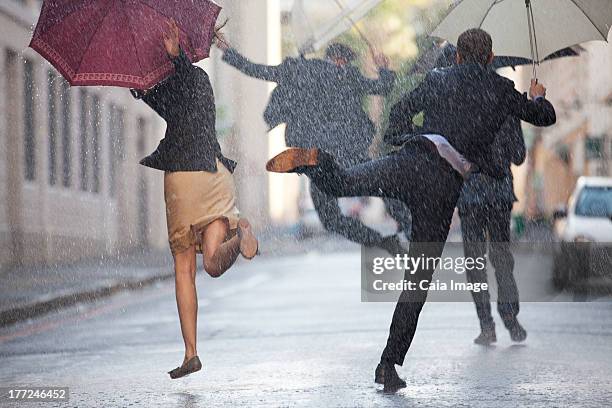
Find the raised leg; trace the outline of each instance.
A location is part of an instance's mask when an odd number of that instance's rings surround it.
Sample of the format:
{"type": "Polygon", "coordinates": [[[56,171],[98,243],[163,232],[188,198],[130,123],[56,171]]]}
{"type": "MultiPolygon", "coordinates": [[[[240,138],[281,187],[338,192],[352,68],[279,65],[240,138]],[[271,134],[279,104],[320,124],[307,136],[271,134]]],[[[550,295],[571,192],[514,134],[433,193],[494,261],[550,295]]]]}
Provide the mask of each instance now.
{"type": "Polygon", "coordinates": [[[400,198],[405,196],[405,187],[411,185],[411,164],[403,151],[383,158],[371,161],[344,169],[327,153],[319,151],[319,166],[308,168],[305,173],[309,176],[318,189],[331,196],[338,197],[377,197],[400,198]],[[399,175],[403,176],[398,180],[399,175]]]}
{"type": "Polygon", "coordinates": [[[412,217],[410,211],[406,204],[401,201],[396,199],[384,198],[383,200],[387,211],[390,217],[391,217],[397,222],[398,226],[398,233],[403,232],[407,240],[411,241],[412,221],[412,217]]]}
{"type": "Polygon", "coordinates": [[[338,234],[351,241],[368,246],[373,246],[379,244],[382,240],[381,234],[365,225],[358,219],[344,215],[341,210],[338,203],[338,198],[327,195],[321,191],[313,184],[311,184],[311,195],[314,206],[325,229],[338,234]]]}
{"type": "Polygon", "coordinates": [[[202,235],[204,258],[204,269],[212,278],[217,278],[223,275],[235,262],[240,252],[240,238],[237,234],[228,240],[229,226],[225,220],[221,219],[215,221],[207,226],[202,235]]]}

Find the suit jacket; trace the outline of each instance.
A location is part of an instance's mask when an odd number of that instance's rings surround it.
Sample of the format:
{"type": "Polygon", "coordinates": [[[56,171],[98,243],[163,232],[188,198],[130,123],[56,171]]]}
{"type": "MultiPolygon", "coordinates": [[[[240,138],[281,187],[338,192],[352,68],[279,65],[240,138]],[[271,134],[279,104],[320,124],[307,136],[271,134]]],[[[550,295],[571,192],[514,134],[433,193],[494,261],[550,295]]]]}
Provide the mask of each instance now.
{"type": "MultiPolygon", "coordinates": [[[[498,160],[494,160],[494,153],[492,147],[495,137],[509,115],[539,126],[548,126],[556,123],[556,115],[552,104],[543,98],[532,101],[515,89],[513,82],[478,64],[463,64],[452,67],[430,71],[420,85],[391,109],[389,128],[385,135],[385,141],[395,145],[402,145],[408,135],[415,131],[411,119],[420,112],[425,112],[424,126],[417,132],[421,134],[434,133],[446,137],[450,144],[469,160],[477,165],[483,173],[496,178],[504,178],[507,170],[505,165],[498,160]]],[[[505,143],[503,135],[499,143],[505,143]]]]}
{"type": "Polygon", "coordinates": [[[366,159],[368,148],[375,134],[375,128],[362,106],[364,96],[369,95],[387,95],[393,89],[395,78],[394,72],[384,69],[379,70],[379,79],[370,79],[363,76],[357,67],[351,66],[339,67],[322,59],[286,58],[279,66],[270,66],[253,63],[233,49],[228,49],[222,59],[248,76],[269,81],[279,84],[272,95],[264,116],[271,128],[281,123],[287,123],[286,140],[288,146],[299,147],[316,147],[321,148],[335,155],[337,159],[345,165],[355,161],[357,157],[366,159]]]}
{"type": "Polygon", "coordinates": [[[193,65],[182,49],[180,55],[172,60],[176,70],[174,74],[145,94],[138,93],[134,96],[141,98],[167,122],[167,127],[165,135],[155,152],[143,159],[140,163],[148,167],[164,171],[202,171],[217,172],[216,158],[233,173],[236,163],[224,157],[217,139],[215,126],[216,114],[213,88],[205,71],[193,65]]]}
{"type": "Polygon", "coordinates": [[[505,211],[512,208],[513,204],[517,199],[514,193],[513,184],[513,176],[511,170],[511,164],[519,165],[523,164],[526,158],[526,148],[520,120],[513,116],[509,116],[496,136],[491,148],[493,160],[498,161],[498,165],[504,170],[504,178],[494,178],[481,173],[474,174],[464,184],[457,206],[461,214],[469,213],[476,207],[489,207],[501,209],[505,211]]]}

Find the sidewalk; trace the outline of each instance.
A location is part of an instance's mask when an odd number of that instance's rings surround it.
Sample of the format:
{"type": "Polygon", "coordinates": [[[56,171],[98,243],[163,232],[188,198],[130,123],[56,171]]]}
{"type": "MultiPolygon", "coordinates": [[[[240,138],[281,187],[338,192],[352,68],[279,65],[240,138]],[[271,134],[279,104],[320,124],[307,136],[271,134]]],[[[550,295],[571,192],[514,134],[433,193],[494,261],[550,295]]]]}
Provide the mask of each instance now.
{"type": "MultiPolygon", "coordinates": [[[[51,311],[83,302],[87,302],[111,295],[120,291],[140,289],[161,280],[169,279],[174,276],[172,256],[169,251],[157,252],[146,251],[122,256],[120,259],[100,259],[72,265],[14,268],[2,273],[0,289],[0,327],[9,325],[47,313],[51,311]]],[[[260,251],[262,255],[272,257],[287,254],[297,254],[312,250],[318,250],[325,252],[350,249],[358,251],[358,246],[327,235],[313,237],[299,242],[292,236],[281,231],[270,232],[260,238],[260,251]]],[[[198,266],[201,271],[201,260],[198,260],[198,266]]]]}
{"type": "Polygon", "coordinates": [[[71,265],[13,268],[3,274],[0,289],[0,327],[33,317],[63,307],[113,294],[118,291],[128,289],[136,289],[172,276],[172,260],[169,254],[157,252],[141,252],[124,256],[120,259],[102,259],[71,265]]]}

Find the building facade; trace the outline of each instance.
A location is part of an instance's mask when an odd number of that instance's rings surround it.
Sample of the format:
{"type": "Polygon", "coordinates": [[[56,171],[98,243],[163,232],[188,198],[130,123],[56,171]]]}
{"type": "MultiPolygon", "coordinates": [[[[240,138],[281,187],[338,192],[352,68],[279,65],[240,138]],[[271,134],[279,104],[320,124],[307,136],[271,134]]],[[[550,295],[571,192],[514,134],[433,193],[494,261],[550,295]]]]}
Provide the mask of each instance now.
{"type": "MultiPolygon", "coordinates": [[[[529,127],[526,132],[530,146],[528,162],[519,173],[517,192],[521,197],[520,210],[530,218],[548,217],[558,208],[565,205],[574,188],[577,178],[581,176],[603,176],[612,177],[612,71],[605,68],[612,64],[612,48],[609,44],[601,42],[584,43],[584,50],[579,57],[564,58],[542,64],[538,71],[539,78],[548,88],[548,97],[555,106],[557,113],[557,123],[554,127],[540,129],[529,127]]],[[[531,74],[531,68],[522,68],[519,78],[523,89],[527,89],[531,74]]]]}
{"type": "MultiPolygon", "coordinates": [[[[3,0],[0,4],[0,173],[0,267],[70,262],[91,257],[102,257],[149,247],[163,249],[167,246],[162,173],[138,165],[139,160],[155,149],[165,130],[165,123],[144,104],[134,100],[127,90],[116,88],[70,87],[49,63],[28,47],[41,5],[39,0],[3,0]]],[[[270,91],[268,83],[247,84],[234,79],[233,70],[222,63],[216,51],[213,57],[202,64],[211,76],[217,95],[219,111],[219,134],[227,154],[241,163],[237,174],[241,209],[261,220],[260,225],[269,222],[268,182],[264,169],[268,146],[265,126],[258,111],[249,107],[263,107],[270,91]]],[[[246,41],[245,48],[256,44],[253,57],[263,62],[273,62],[280,54],[280,39],[272,28],[280,23],[277,1],[246,0],[239,2],[229,2],[224,12],[230,18],[231,39],[238,45],[246,41]]]]}

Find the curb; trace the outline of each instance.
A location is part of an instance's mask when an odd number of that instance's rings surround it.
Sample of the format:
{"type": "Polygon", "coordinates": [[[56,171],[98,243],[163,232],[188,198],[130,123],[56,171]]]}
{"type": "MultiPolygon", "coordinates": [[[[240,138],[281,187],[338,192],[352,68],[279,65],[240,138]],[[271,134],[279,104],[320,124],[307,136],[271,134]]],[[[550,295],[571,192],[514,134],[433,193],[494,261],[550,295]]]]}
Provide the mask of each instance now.
{"type": "MultiPolygon", "coordinates": [[[[174,278],[174,273],[171,267],[164,269],[165,272],[160,269],[157,273],[145,278],[138,278],[134,280],[119,281],[108,285],[95,288],[86,289],[82,291],[68,294],[62,293],[50,299],[41,300],[0,311],[0,328],[2,328],[55,311],[81,303],[90,302],[111,296],[122,291],[137,290],[151,285],[157,282],[169,279],[174,278]]],[[[277,246],[273,246],[274,249],[266,254],[273,255],[278,251],[277,246]]],[[[262,238],[259,243],[266,242],[266,238],[262,238]]],[[[292,253],[300,253],[303,251],[289,251],[292,253]]]]}
{"type": "Polygon", "coordinates": [[[108,297],[122,291],[142,289],[155,283],[172,278],[175,274],[166,272],[157,274],[147,278],[134,281],[126,281],[120,282],[107,286],[66,295],[62,295],[48,300],[36,302],[11,309],[0,311],[0,328],[12,325],[28,319],[31,319],[53,311],[80,303],[93,301],[108,297]]]}

